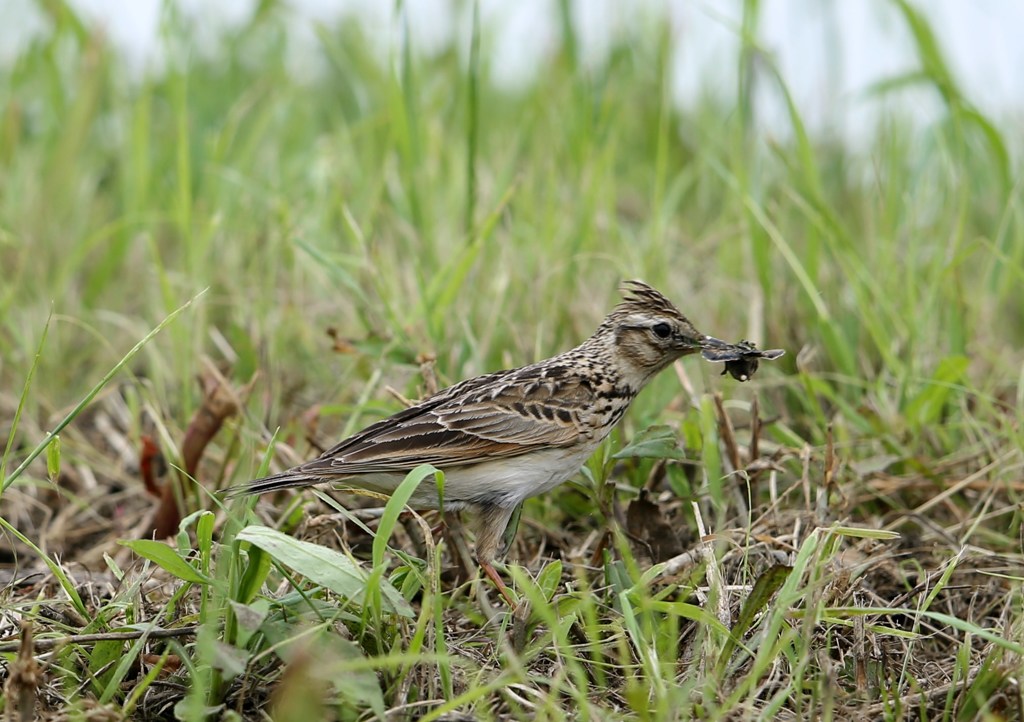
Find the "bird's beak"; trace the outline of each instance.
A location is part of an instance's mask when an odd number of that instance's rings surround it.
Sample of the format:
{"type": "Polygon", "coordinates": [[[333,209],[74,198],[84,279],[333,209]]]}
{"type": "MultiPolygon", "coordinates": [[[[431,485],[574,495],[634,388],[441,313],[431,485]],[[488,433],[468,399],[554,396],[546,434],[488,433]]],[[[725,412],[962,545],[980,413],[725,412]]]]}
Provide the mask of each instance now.
{"type": "Polygon", "coordinates": [[[694,338],[682,337],[680,340],[679,346],[683,355],[688,355],[700,352],[704,349],[704,341],[703,337],[694,338]]]}

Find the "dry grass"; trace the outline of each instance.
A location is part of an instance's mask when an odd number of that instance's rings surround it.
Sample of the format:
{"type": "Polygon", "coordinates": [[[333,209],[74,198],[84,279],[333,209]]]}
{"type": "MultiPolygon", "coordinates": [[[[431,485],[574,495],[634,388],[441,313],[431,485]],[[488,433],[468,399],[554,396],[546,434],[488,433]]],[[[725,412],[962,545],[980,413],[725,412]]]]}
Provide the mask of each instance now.
{"type": "MultiPolygon", "coordinates": [[[[284,637],[287,665],[268,651],[253,656],[223,692],[224,707],[248,719],[265,709],[317,711],[353,704],[344,687],[334,689],[311,668],[359,669],[311,632],[334,635],[378,660],[364,683],[378,682],[387,715],[437,713],[449,699],[478,717],[512,719],[583,707],[592,715],[708,716],[801,718],[809,714],[855,718],[997,714],[1012,718],[1022,711],[1017,685],[1021,554],[992,543],[994,532],[1017,515],[1018,483],[997,487],[981,481],[1021,466],[1020,448],[966,450],[941,463],[942,483],[914,471],[900,474],[848,462],[842,448],[792,448],[759,437],[755,456],[749,411],[717,417],[730,442],[719,441],[725,473],[721,506],[682,497],[668,486],[669,475],[695,476],[692,461],[610,461],[608,482],[627,489],[600,512],[577,517],[567,510],[586,502],[581,491],[568,488],[536,515],[529,510],[510,555],[523,597],[547,608],[510,618],[491,588],[466,577],[466,565],[452,555],[462,538],[444,539],[438,572],[441,599],[424,589],[410,596],[425,617],[436,605],[442,655],[403,660],[395,654],[416,631],[412,622],[387,622],[391,640],[367,639],[352,604],[322,589],[314,593],[316,614],[295,606],[284,637]],[[703,507],[714,520],[703,537],[697,537],[693,510],[703,507]],[[654,654],[665,698],[651,694],[650,666],[654,654]],[[715,634],[701,615],[713,617],[736,635],[715,634]],[[780,589],[793,574],[795,597],[783,604],[780,589]],[[639,497],[630,479],[645,478],[639,497]]],[[[180,579],[134,556],[117,540],[140,538],[159,502],[139,491],[137,460],[126,454],[124,397],[112,389],[62,436],[63,453],[89,461],[63,470],[57,486],[14,487],[5,499],[10,524],[42,531],[34,542],[62,565],[82,600],[85,614],[76,609],[32,550],[15,542],[7,547],[16,564],[5,585],[2,637],[16,641],[21,619],[37,640],[37,683],[20,695],[35,695],[47,719],[63,719],[69,693],[67,671],[79,665],[102,679],[127,652],[136,657],[118,685],[126,695],[140,689],[133,716],[164,720],[187,693],[189,668],[183,659],[208,603],[201,585],[184,588],[180,579]],[[123,632],[93,633],[100,618],[103,630],[156,625],[139,645],[123,632]],[[110,645],[105,666],[94,659],[99,645],[110,645]]],[[[321,513],[318,502],[290,494],[259,504],[258,517],[263,524],[292,526],[293,536],[345,552],[369,565],[372,538],[358,515],[321,513]]],[[[421,524],[411,517],[393,532],[389,569],[401,579],[405,563],[428,564],[421,524]]],[[[75,715],[118,720],[124,703],[96,704],[84,678],[75,715]]],[[[268,586],[269,598],[279,600],[310,585],[284,577],[268,586]]],[[[296,427],[295,440],[279,450],[286,460],[315,453],[296,427]]],[[[204,458],[204,476],[216,478],[225,448],[204,458]]],[[[348,508],[380,503],[339,494],[348,508]]],[[[9,665],[10,685],[26,665],[17,660],[9,665]]],[[[217,513],[215,537],[223,533],[228,517],[217,513]]],[[[694,400],[681,396],[670,405],[682,409],[694,400]]]]}

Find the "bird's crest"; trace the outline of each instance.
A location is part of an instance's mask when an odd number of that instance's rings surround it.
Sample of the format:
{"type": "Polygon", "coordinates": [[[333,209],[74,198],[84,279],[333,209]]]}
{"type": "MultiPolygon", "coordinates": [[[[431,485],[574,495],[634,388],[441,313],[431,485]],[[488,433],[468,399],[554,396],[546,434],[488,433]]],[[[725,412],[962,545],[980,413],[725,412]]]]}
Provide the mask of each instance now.
{"type": "Polygon", "coordinates": [[[651,314],[677,318],[690,323],[669,299],[654,288],[639,280],[630,280],[624,282],[621,289],[624,299],[608,314],[601,326],[614,324],[635,314],[651,314]]]}

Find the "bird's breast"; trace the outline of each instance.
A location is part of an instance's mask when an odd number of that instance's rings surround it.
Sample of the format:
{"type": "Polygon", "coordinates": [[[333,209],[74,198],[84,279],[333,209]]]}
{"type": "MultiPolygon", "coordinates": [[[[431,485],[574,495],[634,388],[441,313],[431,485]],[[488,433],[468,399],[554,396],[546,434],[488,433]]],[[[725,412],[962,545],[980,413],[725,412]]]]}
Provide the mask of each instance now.
{"type": "Polygon", "coordinates": [[[549,491],[575,475],[597,447],[600,439],[575,447],[545,449],[506,459],[497,459],[470,466],[453,468],[445,475],[445,503],[496,505],[504,507],[515,506],[527,498],[549,491]]]}

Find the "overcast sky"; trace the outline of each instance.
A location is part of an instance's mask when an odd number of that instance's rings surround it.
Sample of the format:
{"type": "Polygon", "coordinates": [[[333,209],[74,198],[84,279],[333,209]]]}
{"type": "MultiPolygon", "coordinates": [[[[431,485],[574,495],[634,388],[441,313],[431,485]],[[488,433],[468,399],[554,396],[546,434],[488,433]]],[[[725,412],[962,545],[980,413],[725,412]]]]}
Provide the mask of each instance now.
{"type": "MultiPolygon", "coordinates": [[[[918,64],[904,25],[891,0],[763,0],[760,36],[762,47],[774,57],[811,129],[830,127],[850,137],[869,122],[881,104],[867,90],[880,81],[912,70],[918,64]]],[[[734,92],[740,0],[643,0],[627,3],[610,0],[575,0],[572,5],[584,58],[592,65],[601,65],[610,42],[620,33],[634,33],[641,24],[669,23],[674,35],[673,88],[678,101],[685,104],[701,93],[717,93],[729,98],[734,92]]],[[[972,100],[998,121],[1019,115],[1024,103],[1024,0],[918,0],[917,5],[928,17],[957,76],[972,100]]],[[[165,1],[196,20],[196,42],[211,48],[220,29],[246,21],[256,4],[255,0],[69,0],[89,22],[99,26],[139,73],[158,72],[164,60],[158,32],[165,1]]],[[[510,89],[529,83],[557,44],[557,0],[481,0],[493,81],[510,89]]],[[[380,43],[382,59],[400,36],[393,2],[381,0],[290,0],[291,54],[296,75],[317,72],[318,52],[313,26],[318,22],[364,22],[380,43]]],[[[454,40],[466,48],[469,3],[446,0],[405,0],[415,49],[434,53],[454,40]]],[[[32,0],[1,0],[0,5],[0,63],[7,63],[32,39],[47,29],[32,0]]],[[[937,100],[928,92],[903,92],[885,100],[925,121],[939,111],[937,100]]],[[[761,97],[761,116],[770,131],[785,132],[784,113],[768,88],[761,97]]]]}

